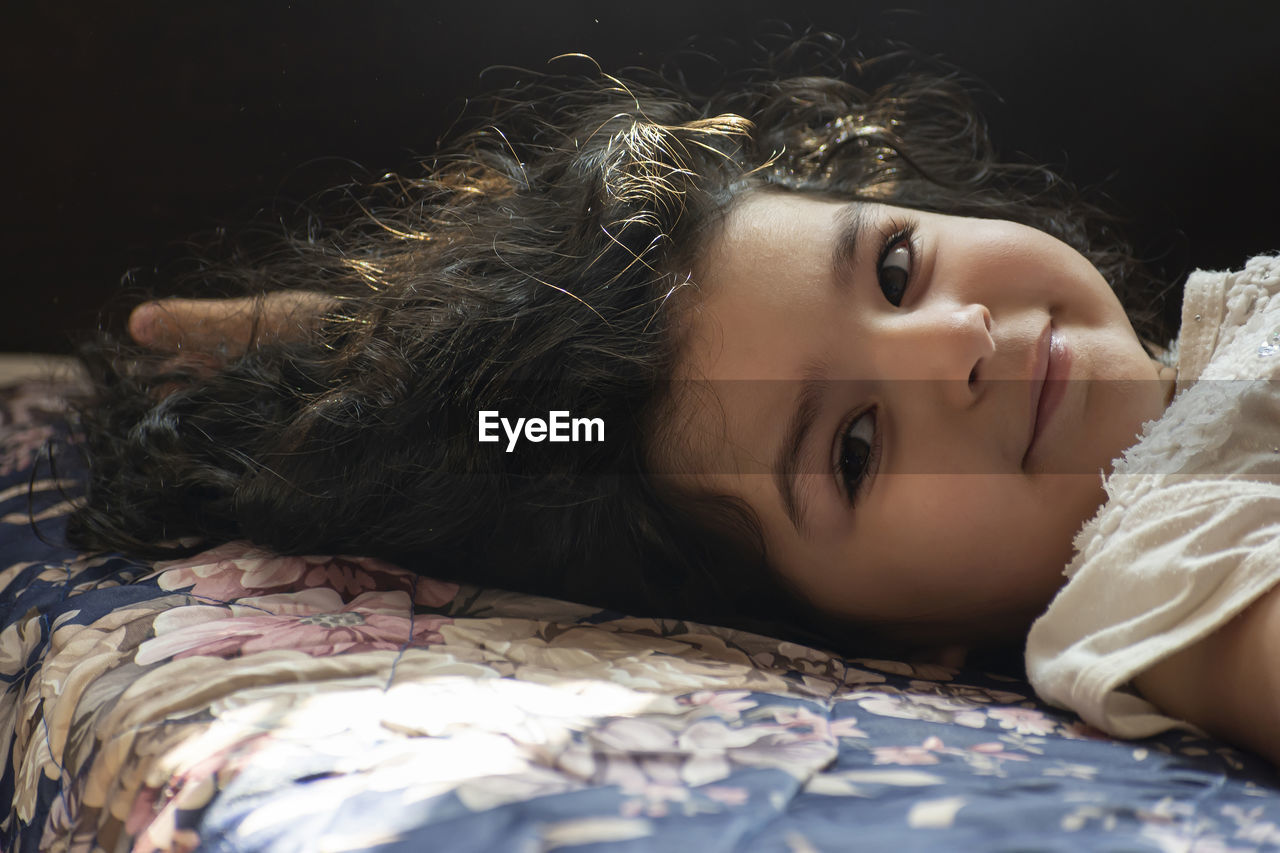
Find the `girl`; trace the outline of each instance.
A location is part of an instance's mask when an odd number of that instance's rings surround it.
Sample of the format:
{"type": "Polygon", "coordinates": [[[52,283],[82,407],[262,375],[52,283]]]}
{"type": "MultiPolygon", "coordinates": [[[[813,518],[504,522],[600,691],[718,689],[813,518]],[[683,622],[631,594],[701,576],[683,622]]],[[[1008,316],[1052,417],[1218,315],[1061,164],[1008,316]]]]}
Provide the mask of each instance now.
{"type": "MultiPolygon", "coordinates": [[[[311,228],[266,260],[222,273],[266,297],[243,317],[253,344],[221,364],[199,349],[237,316],[197,303],[158,303],[136,312],[131,330],[142,343],[190,336],[178,360],[106,342],[87,356],[98,385],[80,414],[92,477],[71,531],[80,545],[165,555],[243,537],[285,552],[357,552],[389,558],[428,573],[647,613],[765,628],[866,653],[918,654],[948,661],[1021,638],[1058,592],[1076,533],[1109,498],[1100,475],[1171,402],[1175,375],[1150,343],[1165,336],[1143,305],[1150,285],[1106,219],[1047,169],[999,162],[961,86],[892,57],[840,69],[838,76],[764,74],[701,96],[660,78],[548,77],[493,97],[492,112],[425,163],[421,176],[386,176],[327,232],[311,228]],[[544,441],[555,412],[603,423],[603,441],[544,441]],[[192,310],[213,326],[203,332],[182,318],[192,310]],[[507,431],[498,442],[485,428],[500,421],[507,431]]],[[[1186,702],[1181,689],[1224,644],[1266,654],[1266,639],[1231,618],[1269,586],[1260,580],[1213,606],[1134,669],[1111,666],[1105,696],[1132,680],[1160,705],[1280,759],[1269,735],[1186,702]]],[[[1126,570],[1110,543],[1127,542],[1123,507],[1089,525],[1101,541],[1077,540],[1076,578],[1126,570]]],[[[1053,608],[1032,638],[1032,674],[1072,656],[1076,605],[1053,608]]],[[[1195,533],[1140,541],[1170,572],[1205,555],[1195,533]]],[[[1036,682],[1051,699],[1080,707],[1095,724],[1138,734],[1054,685],[1074,683],[1080,666],[1036,682]]],[[[1234,519],[1231,479],[1189,521],[1221,528],[1219,509],[1234,519]]],[[[1237,557],[1256,529],[1230,520],[1223,545],[1237,557]]],[[[1267,291],[1276,271],[1256,266],[1248,286],[1267,291]]],[[[1146,634],[1106,649],[1124,661],[1146,634]]],[[[1240,324],[1264,305],[1261,296],[1230,315],[1240,324]]],[[[1160,526],[1162,497],[1135,520],[1160,526]]],[[[1149,714],[1149,706],[1132,696],[1120,714],[1149,714]]]]}

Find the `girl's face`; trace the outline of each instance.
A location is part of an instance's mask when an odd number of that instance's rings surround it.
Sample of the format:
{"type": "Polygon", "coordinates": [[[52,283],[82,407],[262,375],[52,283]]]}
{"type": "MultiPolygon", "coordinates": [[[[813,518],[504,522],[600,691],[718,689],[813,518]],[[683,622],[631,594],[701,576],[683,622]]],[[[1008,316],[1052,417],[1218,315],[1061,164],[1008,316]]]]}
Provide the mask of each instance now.
{"type": "Polygon", "coordinates": [[[738,203],[694,271],[700,294],[686,306],[686,341],[668,434],[657,460],[679,487],[739,497],[759,516],[771,565],[811,602],[830,613],[888,627],[889,636],[926,645],[1009,639],[1026,628],[1063,582],[1074,534],[1104,500],[1100,473],[1167,404],[1173,381],[1146,353],[1111,288],[1086,258],[1045,232],[1011,222],[946,216],[880,205],[760,192],[738,203]]]}

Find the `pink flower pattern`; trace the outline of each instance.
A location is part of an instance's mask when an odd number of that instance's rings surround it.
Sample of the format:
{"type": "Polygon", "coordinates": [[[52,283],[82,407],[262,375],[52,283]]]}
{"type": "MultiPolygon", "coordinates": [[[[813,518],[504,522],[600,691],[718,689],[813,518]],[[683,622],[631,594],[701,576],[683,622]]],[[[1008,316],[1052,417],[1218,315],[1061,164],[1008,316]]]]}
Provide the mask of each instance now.
{"type": "Polygon", "coordinates": [[[300,592],[248,598],[228,607],[191,606],[172,610],[156,618],[156,637],[140,645],[135,662],[145,665],[168,659],[178,659],[198,655],[232,658],[268,650],[293,649],[317,657],[350,652],[376,650],[397,650],[410,645],[424,645],[442,642],[439,628],[453,620],[436,616],[412,616],[406,592],[365,592],[346,604],[334,590],[317,588],[300,592]]]}
{"type": "Polygon", "coordinates": [[[1004,743],[988,742],[974,744],[964,748],[948,747],[938,736],[931,736],[918,745],[876,747],[872,749],[874,765],[927,765],[938,764],[941,756],[951,756],[960,759],[976,768],[990,768],[998,765],[999,760],[1025,761],[1027,756],[1009,752],[1004,743]]]}
{"type": "Polygon", "coordinates": [[[750,694],[746,691],[698,691],[681,698],[682,702],[692,705],[706,706],[723,716],[737,716],[743,712],[755,707],[758,703],[747,698],[750,694]]]}
{"type": "Polygon", "coordinates": [[[156,579],[162,589],[187,592],[191,595],[213,602],[231,602],[246,595],[323,588],[335,591],[348,601],[366,592],[398,590],[412,591],[416,605],[439,608],[447,604],[457,595],[458,585],[416,575],[387,562],[367,557],[327,556],[283,556],[270,553],[245,542],[232,542],[186,559],[157,564],[156,579]]]}
{"type": "Polygon", "coordinates": [[[1040,710],[1016,707],[996,707],[987,711],[988,715],[1006,729],[1012,729],[1019,734],[1044,735],[1053,732],[1055,728],[1055,722],[1040,710]]]}

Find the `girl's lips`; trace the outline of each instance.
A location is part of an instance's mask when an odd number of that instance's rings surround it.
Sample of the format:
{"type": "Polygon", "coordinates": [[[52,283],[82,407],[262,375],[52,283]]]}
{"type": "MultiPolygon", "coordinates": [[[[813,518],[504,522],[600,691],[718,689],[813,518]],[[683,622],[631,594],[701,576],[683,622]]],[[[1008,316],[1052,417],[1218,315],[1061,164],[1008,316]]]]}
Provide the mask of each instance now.
{"type": "Polygon", "coordinates": [[[1033,376],[1031,392],[1032,408],[1030,438],[1022,461],[1024,469],[1039,446],[1046,431],[1065,394],[1071,361],[1071,352],[1063,335],[1050,324],[1042,335],[1039,344],[1039,352],[1033,376]]]}

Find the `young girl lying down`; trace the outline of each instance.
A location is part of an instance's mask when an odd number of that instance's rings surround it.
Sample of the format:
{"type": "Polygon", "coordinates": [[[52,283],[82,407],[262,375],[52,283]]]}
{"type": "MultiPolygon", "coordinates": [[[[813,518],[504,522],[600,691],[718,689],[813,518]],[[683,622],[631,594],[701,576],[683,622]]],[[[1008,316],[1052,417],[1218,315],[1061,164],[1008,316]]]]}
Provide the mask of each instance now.
{"type": "Polygon", "coordinates": [[[494,96],[488,112],[409,175],[390,175],[359,193],[327,231],[312,227],[263,260],[210,273],[265,296],[248,302],[153,302],[135,311],[130,332],[150,350],[106,342],[89,356],[98,384],[82,415],[92,483],[72,528],[79,545],[164,555],[243,537],[285,552],[357,552],[392,559],[427,574],[579,600],[629,611],[765,628],[860,654],[898,653],[948,661],[1028,635],[1027,665],[1037,691],[1113,734],[1138,737],[1187,721],[1280,760],[1280,598],[1269,590],[1280,572],[1280,401],[1270,380],[1280,360],[1280,259],[1255,257],[1239,274],[1197,273],[1188,281],[1182,329],[1173,352],[1147,313],[1149,283],[1102,214],[1046,169],[998,161],[962,87],[887,58],[823,76],[758,76],[703,96],[658,78],[546,77],[494,96]]]}

